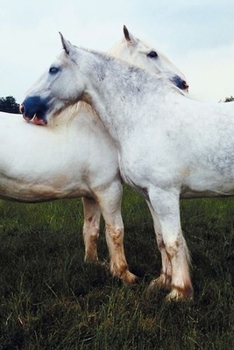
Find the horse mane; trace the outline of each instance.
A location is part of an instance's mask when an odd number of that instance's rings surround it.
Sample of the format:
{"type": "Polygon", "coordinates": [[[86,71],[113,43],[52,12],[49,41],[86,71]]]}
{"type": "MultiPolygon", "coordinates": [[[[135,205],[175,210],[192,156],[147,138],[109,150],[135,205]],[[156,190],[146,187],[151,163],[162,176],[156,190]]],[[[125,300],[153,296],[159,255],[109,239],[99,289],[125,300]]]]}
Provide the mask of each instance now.
{"type": "Polygon", "coordinates": [[[119,58],[115,56],[110,52],[106,52],[90,49],[84,48],[82,47],[78,49],[80,49],[89,53],[93,54],[97,57],[99,57],[103,59],[107,62],[123,62],[123,64],[131,68],[132,71],[146,71],[145,69],[138,67],[135,65],[129,62],[119,58]]]}
{"type": "MultiPolygon", "coordinates": [[[[172,92],[177,93],[184,96],[184,97],[191,98],[188,94],[184,92],[176,86],[166,78],[159,74],[150,74],[146,69],[137,66],[129,62],[116,57],[110,53],[105,52],[81,47],[76,47],[77,49],[91,54],[100,59],[105,61],[107,66],[111,62],[116,62],[123,65],[125,69],[134,74],[139,74],[144,77],[143,80],[147,81],[151,81],[153,86],[155,83],[155,93],[159,89],[166,87],[167,89],[169,88],[168,92],[172,92]]],[[[92,107],[88,104],[82,101],[79,102],[74,104],[75,105],[68,106],[63,110],[58,112],[58,116],[62,115],[61,116],[60,120],[66,120],[71,122],[75,118],[76,118],[78,113],[78,109],[82,107],[82,111],[89,113],[94,113],[96,114],[92,107]],[[62,117],[64,113],[66,113],[66,119],[62,117]],[[69,114],[69,118],[67,118],[68,112],[69,114]]],[[[103,69],[97,66],[97,73],[100,77],[100,80],[103,80],[105,73],[103,69]]]]}
{"type": "Polygon", "coordinates": [[[80,101],[76,103],[65,107],[65,108],[61,110],[56,113],[56,118],[53,118],[51,122],[50,121],[50,126],[53,126],[54,124],[65,125],[69,124],[74,120],[82,115],[82,113],[86,113],[91,115],[96,114],[96,113],[91,106],[87,103],[83,101],[80,101]]]}
{"type": "Polygon", "coordinates": [[[166,85],[171,88],[170,89],[176,93],[176,92],[188,98],[192,99],[192,97],[184,91],[180,89],[174,84],[165,77],[159,74],[152,74],[147,71],[146,68],[140,67],[137,66],[130,62],[121,59],[117,57],[113,54],[109,52],[105,52],[91,49],[84,48],[80,48],[80,49],[90,53],[105,60],[107,63],[110,62],[119,62],[119,63],[124,65],[131,73],[141,74],[145,74],[147,78],[147,80],[149,79],[156,80],[156,87],[160,86],[161,85],[166,85]]]}

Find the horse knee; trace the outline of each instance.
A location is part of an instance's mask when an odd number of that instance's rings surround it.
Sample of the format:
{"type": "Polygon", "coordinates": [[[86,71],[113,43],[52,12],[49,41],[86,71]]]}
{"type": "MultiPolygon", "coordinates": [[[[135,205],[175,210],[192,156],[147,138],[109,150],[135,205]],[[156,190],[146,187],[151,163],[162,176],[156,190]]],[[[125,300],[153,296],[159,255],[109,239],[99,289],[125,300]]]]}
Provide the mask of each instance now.
{"type": "Polygon", "coordinates": [[[177,241],[179,240],[177,240],[173,241],[164,243],[166,253],[169,259],[169,260],[173,259],[173,258],[178,252],[181,248],[181,246],[179,242],[177,241]]]}
{"type": "Polygon", "coordinates": [[[164,240],[164,247],[166,252],[169,259],[170,260],[174,258],[179,252],[185,255],[188,261],[189,259],[189,253],[186,242],[182,234],[179,235],[179,236],[174,239],[170,239],[164,240]]]}
{"type": "Polygon", "coordinates": [[[118,226],[120,227],[113,227],[109,225],[106,225],[106,231],[108,235],[108,238],[116,245],[121,244],[123,243],[124,229],[125,228],[118,226]]]}

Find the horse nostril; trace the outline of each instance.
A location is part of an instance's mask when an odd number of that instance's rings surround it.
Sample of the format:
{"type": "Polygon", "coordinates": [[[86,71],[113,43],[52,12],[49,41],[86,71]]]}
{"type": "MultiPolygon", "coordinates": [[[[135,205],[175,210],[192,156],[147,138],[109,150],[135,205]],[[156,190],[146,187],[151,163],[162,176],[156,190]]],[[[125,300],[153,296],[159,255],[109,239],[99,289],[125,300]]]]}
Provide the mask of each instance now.
{"type": "Polygon", "coordinates": [[[24,114],[24,106],[21,104],[20,103],[19,109],[20,113],[24,114]]]}
{"type": "Polygon", "coordinates": [[[170,79],[172,83],[180,89],[183,90],[188,90],[189,86],[186,81],[177,75],[174,76],[170,79]]]}
{"type": "Polygon", "coordinates": [[[188,90],[189,86],[185,80],[183,80],[182,84],[182,88],[186,90],[188,90]]]}

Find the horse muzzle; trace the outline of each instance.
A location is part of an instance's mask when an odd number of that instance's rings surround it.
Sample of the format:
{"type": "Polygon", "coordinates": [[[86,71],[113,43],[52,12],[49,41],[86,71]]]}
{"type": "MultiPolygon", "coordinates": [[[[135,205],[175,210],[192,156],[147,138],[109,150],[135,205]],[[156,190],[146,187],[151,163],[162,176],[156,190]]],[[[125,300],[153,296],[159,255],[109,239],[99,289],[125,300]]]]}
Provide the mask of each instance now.
{"type": "Polygon", "coordinates": [[[35,97],[30,97],[26,98],[20,106],[20,111],[23,115],[23,117],[26,121],[36,125],[46,125],[47,121],[45,116],[48,108],[47,100],[42,99],[37,96],[33,96],[35,97]]]}
{"type": "Polygon", "coordinates": [[[188,93],[189,88],[189,84],[183,79],[182,79],[178,76],[174,76],[174,77],[170,79],[172,83],[180,89],[184,91],[187,91],[188,93]]]}

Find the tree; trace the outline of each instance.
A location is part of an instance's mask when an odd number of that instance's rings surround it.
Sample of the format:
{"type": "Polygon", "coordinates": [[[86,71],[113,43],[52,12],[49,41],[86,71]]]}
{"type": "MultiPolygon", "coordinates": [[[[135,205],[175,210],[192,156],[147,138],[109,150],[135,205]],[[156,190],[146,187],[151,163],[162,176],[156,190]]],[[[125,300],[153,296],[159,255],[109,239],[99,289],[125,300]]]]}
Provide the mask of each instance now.
{"type": "Polygon", "coordinates": [[[228,97],[226,97],[223,102],[230,102],[234,101],[234,97],[232,96],[228,97]]]}
{"type": "Polygon", "coordinates": [[[5,112],[18,114],[20,113],[19,109],[19,105],[16,101],[14,97],[10,96],[6,96],[8,97],[3,98],[5,97],[0,98],[0,111],[5,112]]]}

